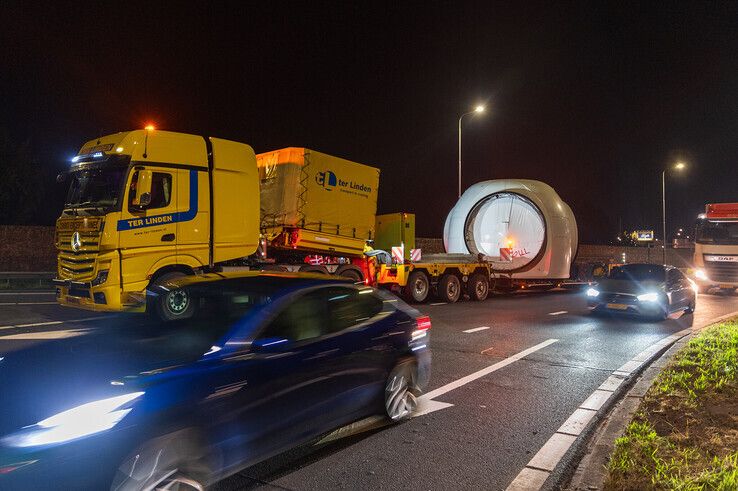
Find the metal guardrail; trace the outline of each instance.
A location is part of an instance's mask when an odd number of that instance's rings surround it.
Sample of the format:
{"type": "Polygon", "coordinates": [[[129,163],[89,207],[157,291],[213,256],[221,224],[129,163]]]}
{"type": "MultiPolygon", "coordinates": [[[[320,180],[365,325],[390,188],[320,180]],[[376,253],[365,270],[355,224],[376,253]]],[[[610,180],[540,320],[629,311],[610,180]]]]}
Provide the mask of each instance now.
{"type": "Polygon", "coordinates": [[[51,281],[57,274],[54,272],[24,272],[0,271],[0,290],[5,289],[26,289],[53,288],[51,281]]]}

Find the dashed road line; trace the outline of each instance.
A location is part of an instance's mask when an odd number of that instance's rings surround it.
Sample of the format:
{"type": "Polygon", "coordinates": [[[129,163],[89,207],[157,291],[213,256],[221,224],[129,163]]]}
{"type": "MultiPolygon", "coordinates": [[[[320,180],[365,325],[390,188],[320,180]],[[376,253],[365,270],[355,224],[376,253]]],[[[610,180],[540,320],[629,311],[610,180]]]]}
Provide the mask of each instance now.
{"type": "Polygon", "coordinates": [[[84,322],[103,319],[111,317],[107,316],[97,316],[95,317],[91,317],[80,319],[60,320],[43,322],[0,326],[0,330],[4,330],[20,328],[36,327],[52,325],[56,325],[65,323],[84,322]]]}
{"type": "Polygon", "coordinates": [[[490,329],[490,327],[488,326],[483,326],[479,327],[470,329],[468,329],[461,332],[468,333],[472,333],[490,329]]]}
{"type": "Polygon", "coordinates": [[[432,303],[428,304],[431,306],[435,306],[444,305],[448,302],[437,302],[436,303],[432,303]]]}
{"type": "Polygon", "coordinates": [[[490,347],[486,349],[485,349],[480,352],[480,354],[485,354],[490,351],[494,349],[494,347],[490,347]]]}
{"type": "Polygon", "coordinates": [[[8,335],[2,337],[3,341],[8,340],[42,340],[61,339],[79,336],[87,332],[86,328],[81,330],[68,330],[45,332],[33,332],[8,335]]]}
{"type": "Polygon", "coordinates": [[[561,310],[563,311],[558,311],[549,313],[548,315],[555,316],[565,314],[569,312],[565,310],[561,310]]]}

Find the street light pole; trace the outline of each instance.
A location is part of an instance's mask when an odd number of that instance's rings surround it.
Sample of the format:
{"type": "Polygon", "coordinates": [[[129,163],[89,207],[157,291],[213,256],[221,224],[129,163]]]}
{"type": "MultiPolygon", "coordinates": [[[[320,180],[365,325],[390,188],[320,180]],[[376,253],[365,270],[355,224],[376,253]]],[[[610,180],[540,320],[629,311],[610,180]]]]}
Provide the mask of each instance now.
{"type": "MultiPolygon", "coordinates": [[[[666,251],[667,243],[666,238],[667,234],[666,229],[666,212],[665,189],[665,177],[667,169],[663,169],[662,172],[662,225],[663,229],[662,258],[663,264],[666,264],[666,251]]],[[[686,164],[682,162],[678,162],[673,165],[673,169],[677,170],[681,170],[685,168],[686,164]]]]}
{"type": "Polygon", "coordinates": [[[472,111],[470,111],[461,115],[458,120],[458,198],[460,198],[462,193],[462,121],[465,116],[484,112],[485,106],[479,105],[472,111]]]}
{"type": "Polygon", "coordinates": [[[662,264],[666,264],[666,252],[666,216],[665,207],[666,209],[665,200],[665,175],[666,171],[665,168],[662,172],[662,230],[663,234],[662,239],[663,239],[662,246],[662,264]]]}

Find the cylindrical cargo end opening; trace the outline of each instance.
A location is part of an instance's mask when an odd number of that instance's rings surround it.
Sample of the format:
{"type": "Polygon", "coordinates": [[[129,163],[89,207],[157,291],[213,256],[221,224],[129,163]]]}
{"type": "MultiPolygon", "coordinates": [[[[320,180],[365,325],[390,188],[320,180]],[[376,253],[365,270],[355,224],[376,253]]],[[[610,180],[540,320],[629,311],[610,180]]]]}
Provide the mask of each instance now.
{"type": "Polygon", "coordinates": [[[531,200],[519,194],[508,192],[499,192],[487,196],[476,203],[467,216],[464,231],[467,248],[474,254],[481,254],[492,257],[493,261],[502,263],[499,269],[514,270],[524,267],[536,258],[545,245],[546,229],[545,220],[541,211],[531,200]]]}

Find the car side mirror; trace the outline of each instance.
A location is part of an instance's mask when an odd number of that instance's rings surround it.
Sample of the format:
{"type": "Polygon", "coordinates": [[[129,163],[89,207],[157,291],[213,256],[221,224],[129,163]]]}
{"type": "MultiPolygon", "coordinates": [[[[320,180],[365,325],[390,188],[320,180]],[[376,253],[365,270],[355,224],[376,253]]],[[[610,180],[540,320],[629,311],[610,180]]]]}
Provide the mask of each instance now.
{"type": "Polygon", "coordinates": [[[285,338],[277,337],[267,337],[254,340],[251,345],[252,350],[261,352],[268,351],[272,351],[288,344],[289,340],[285,338]]]}

